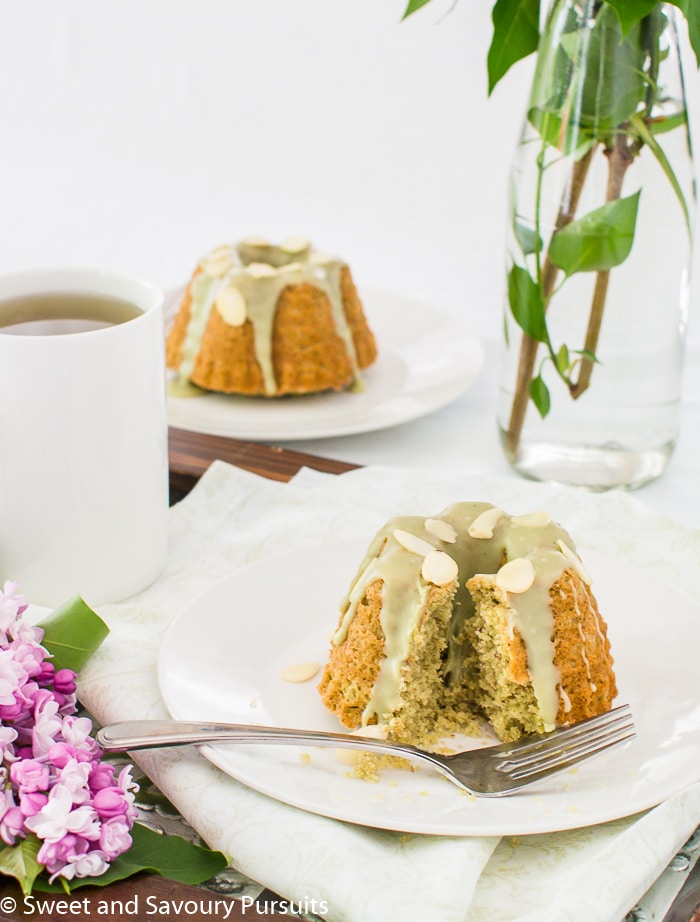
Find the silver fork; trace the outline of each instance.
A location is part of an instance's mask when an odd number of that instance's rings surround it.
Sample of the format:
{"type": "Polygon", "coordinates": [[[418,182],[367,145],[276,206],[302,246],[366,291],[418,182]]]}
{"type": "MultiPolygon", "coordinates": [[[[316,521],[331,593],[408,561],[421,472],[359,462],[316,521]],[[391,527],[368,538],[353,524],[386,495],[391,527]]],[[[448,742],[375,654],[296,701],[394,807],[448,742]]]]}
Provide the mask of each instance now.
{"type": "Polygon", "coordinates": [[[517,741],[448,755],[435,754],[412,746],[356,735],[249,725],[200,723],[170,720],[143,720],[119,722],[101,728],[96,735],[97,742],[105,752],[120,752],[192,744],[197,745],[225,742],[255,744],[308,744],[339,749],[356,749],[401,757],[430,766],[461,788],[479,796],[492,797],[505,795],[569,767],[635,737],[634,725],[628,704],[605,713],[545,734],[524,737],[517,741]]]}

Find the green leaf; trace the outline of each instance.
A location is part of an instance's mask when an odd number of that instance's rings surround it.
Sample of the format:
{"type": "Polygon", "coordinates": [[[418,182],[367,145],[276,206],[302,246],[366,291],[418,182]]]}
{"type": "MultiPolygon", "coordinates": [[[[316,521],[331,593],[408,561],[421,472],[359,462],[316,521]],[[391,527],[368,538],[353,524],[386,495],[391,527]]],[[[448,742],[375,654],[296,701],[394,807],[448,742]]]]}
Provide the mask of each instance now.
{"type": "Polygon", "coordinates": [[[551,400],[549,391],[541,376],[542,375],[538,375],[530,381],[529,394],[539,413],[542,418],[546,417],[550,410],[551,406],[551,400]]]}
{"type": "Polygon", "coordinates": [[[578,124],[575,120],[564,119],[560,113],[543,107],[532,107],[528,113],[528,120],[546,143],[559,151],[565,156],[569,156],[576,161],[583,158],[597,141],[594,133],[578,124]]]}
{"type": "Polygon", "coordinates": [[[564,343],[556,354],[556,366],[558,371],[563,375],[569,370],[570,364],[570,360],[568,348],[564,343]]]}
{"type": "Polygon", "coordinates": [[[530,255],[542,249],[542,240],[539,238],[534,229],[529,227],[515,219],[513,225],[514,235],[524,255],[530,255]]]}
{"type": "Polygon", "coordinates": [[[45,630],[42,643],[53,656],[53,663],[56,669],[68,668],[76,672],[80,671],[93,653],[97,650],[109,632],[107,625],[101,619],[84,601],[81,597],[77,596],[57,608],[46,620],[37,625],[45,630]]]}
{"type": "Polygon", "coordinates": [[[652,135],[664,134],[688,123],[688,119],[686,111],[682,110],[671,115],[652,118],[644,122],[652,135]]]}
{"type": "Polygon", "coordinates": [[[568,276],[578,272],[609,270],[625,261],[631,250],[634,239],[640,190],[628,197],[612,201],[574,221],[554,234],[549,249],[549,259],[568,276]]]}
{"type": "Polygon", "coordinates": [[[0,852],[0,875],[10,876],[17,879],[24,895],[30,894],[37,878],[44,866],[38,863],[36,857],[41,845],[40,840],[30,833],[25,839],[19,841],[16,846],[3,848],[0,852]]]}
{"type": "Polygon", "coordinates": [[[700,3],[696,0],[669,0],[670,3],[680,9],[683,13],[687,21],[689,38],[692,47],[695,54],[697,64],[700,66],[700,3]]]}
{"type": "Polygon", "coordinates": [[[508,277],[508,298],[511,311],[518,325],[533,339],[543,342],[547,342],[547,331],[545,317],[544,305],[539,287],[529,274],[527,270],[515,265],[511,270],[508,277]]]}
{"type": "Polygon", "coordinates": [[[405,19],[410,15],[418,10],[427,4],[431,0],[410,0],[405,11],[402,18],[405,19]]]}
{"type": "Polygon", "coordinates": [[[657,5],[658,0],[606,0],[607,4],[613,8],[618,19],[623,36],[627,35],[635,24],[636,24],[653,11],[657,5]]]}
{"type": "Polygon", "coordinates": [[[595,354],[595,353],[590,350],[586,349],[576,350],[575,354],[579,355],[583,358],[593,363],[598,365],[602,364],[595,354]]]}
{"type": "Polygon", "coordinates": [[[671,165],[665,153],[654,136],[649,130],[643,119],[636,116],[631,119],[631,125],[653,154],[669,181],[680,203],[689,235],[692,233],[689,209],[679,182],[671,165]]]}
{"type": "MultiPolygon", "coordinates": [[[[103,886],[129,877],[142,871],[158,874],[169,880],[196,885],[218,874],[228,866],[230,860],[222,853],[197,845],[177,836],[159,834],[138,823],[132,829],[133,844],[130,849],[113,861],[106,873],[98,877],[75,879],[70,882],[70,891],[86,886],[103,886]]],[[[60,892],[59,880],[50,885],[45,879],[38,879],[34,888],[46,892],[60,892]]]]}
{"type": "Polygon", "coordinates": [[[575,108],[569,115],[580,125],[600,137],[628,120],[644,100],[648,82],[644,73],[645,53],[640,34],[640,25],[636,24],[624,39],[614,10],[605,3],[598,10],[593,28],[574,31],[562,37],[562,48],[577,65],[572,72],[571,98],[576,100],[575,108]]]}
{"type": "Polygon", "coordinates": [[[492,13],[492,19],[494,30],[487,60],[489,84],[489,96],[498,82],[516,62],[536,51],[539,43],[539,30],[540,0],[496,0],[492,13]]]}

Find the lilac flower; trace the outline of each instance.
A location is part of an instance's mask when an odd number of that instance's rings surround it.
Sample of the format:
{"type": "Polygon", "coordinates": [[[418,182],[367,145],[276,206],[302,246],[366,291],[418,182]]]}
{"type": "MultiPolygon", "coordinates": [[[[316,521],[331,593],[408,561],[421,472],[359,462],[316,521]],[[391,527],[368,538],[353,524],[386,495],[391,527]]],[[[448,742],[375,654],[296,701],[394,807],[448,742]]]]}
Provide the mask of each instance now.
{"type": "Polygon", "coordinates": [[[47,802],[48,798],[46,794],[39,792],[33,792],[31,793],[20,793],[19,797],[20,801],[19,805],[23,815],[26,817],[36,815],[44,806],[47,802]]]}
{"type": "Polygon", "coordinates": [[[40,758],[47,755],[49,749],[54,742],[54,737],[61,731],[62,721],[57,715],[58,711],[58,704],[47,690],[41,690],[40,695],[46,696],[35,706],[35,722],[32,732],[32,748],[35,758],[40,758]]]}
{"type": "Polygon", "coordinates": [[[101,752],[92,734],[92,721],[76,716],[76,674],[70,669],[55,670],[42,643],[43,631],[20,621],[26,606],[16,592],[16,584],[7,582],[0,593],[0,840],[11,848],[31,833],[41,841],[36,860],[45,868],[50,880],[100,876],[114,859],[132,845],[131,830],[136,816],[134,792],[138,789],[131,776],[130,766],[117,776],[113,767],[101,761],[101,752]]]}
{"type": "Polygon", "coordinates": [[[10,632],[27,606],[20,597],[15,595],[18,584],[16,582],[6,581],[0,594],[0,641],[4,644],[8,642],[8,637],[12,636],[10,632]]]}
{"type": "Polygon", "coordinates": [[[34,759],[27,759],[14,762],[10,768],[10,777],[12,781],[18,788],[21,793],[30,793],[42,790],[47,790],[49,785],[49,768],[46,764],[34,759]]]}
{"type": "Polygon", "coordinates": [[[37,854],[37,861],[45,866],[49,874],[58,874],[67,863],[70,857],[84,854],[90,848],[90,843],[76,835],[68,832],[64,837],[55,842],[44,841],[37,854]]]}
{"type": "MultiPolygon", "coordinates": [[[[100,850],[96,849],[80,855],[70,855],[67,863],[60,872],[60,875],[69,880],[75,876],[79,878],[91,876],[98,876],[104,873],[108,869],[109,865],[106,854],[100,850]]],[[[50,879],[52,880],[59,875],[55,875],[50,879]]]]}
{"type": "Polygon", "coordinates": [[[118,816],[107,820],[101,825],[99,845],[110,861],[127,850],[131,846],[132,840],[130,833],[131,826],[127,820],[122,816],[118,816]]]}
{"type": "Polygon", "coordinates": [[[59,773],[59,780],[60,784],[69,790],[72,798],[73,804],[82,804],[90,799],[91,793],[88,787],[88,779],[90,774],[91,766],[84,762],[80,763],[74,758],[68,761],[61,769],[59,773]]]}

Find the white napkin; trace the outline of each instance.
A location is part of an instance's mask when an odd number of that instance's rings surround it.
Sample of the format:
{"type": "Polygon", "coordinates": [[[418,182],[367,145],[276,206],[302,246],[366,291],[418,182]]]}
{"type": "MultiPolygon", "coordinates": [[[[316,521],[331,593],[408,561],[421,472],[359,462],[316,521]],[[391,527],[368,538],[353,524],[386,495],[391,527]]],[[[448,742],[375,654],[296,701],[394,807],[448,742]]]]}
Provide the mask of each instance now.
{"type": "MultiPolygon", "coordinates": [[[[404,922],[554,922],[619,922],[641,897],[700,821],[700,783],[644,814],[580,830],[509,839],[407,835],[361,827],[307,813],[256,793],[220,772],[194,749],[173,749],[141,753],[137,761],[209,844],[232,856],[234,867],[288,899],[312,905],[317,913],[325,902],[328,922],[380,922],[397,917],[404,922]]],[[[171,621],[203,590],[238,567],[272,554],[347,538],[368,539],[389,516],[409,513],[430,514],[457,500],[487,500],[517,513],[545,507],[568,527],[578,544],[625,558],[639,566],[650,566],[661,576],[700,598],[695,579],[700,552],[700,533],[657,515],[625,493],[593,494],[512,479],[496,479],[455,472],[432,477],[426,472],[370,467],[336,477],[303,469],[290,484],[275,483],[216,461],[187,498],[171,509],[169,557],[165,571],[155,585],[127,602],[99,609],[112,633],[81,675],[80,698],[100,722],[167,716],[156,679],[159,643],[171,621]]]]}

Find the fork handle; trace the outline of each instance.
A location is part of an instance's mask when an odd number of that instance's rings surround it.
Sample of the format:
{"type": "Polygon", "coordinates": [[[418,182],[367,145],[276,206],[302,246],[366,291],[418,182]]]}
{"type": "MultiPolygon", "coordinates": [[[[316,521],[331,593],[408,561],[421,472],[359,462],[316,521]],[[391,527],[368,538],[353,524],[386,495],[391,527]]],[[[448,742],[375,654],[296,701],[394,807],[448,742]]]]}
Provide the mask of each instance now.
{"type": "Polygon", "coordinates": [[[261,726],[220,723],[202,723],[171,720],[138,720],[119,722],[104,726],[96,734],[97,743],[105,752],[122,752],[164,747],[226,742],[265,744],[311,744],[324,747],[350,748],[403,755],[409,758],[424,758],[428,754],[414,747],[355,735],[261,726]]]}

